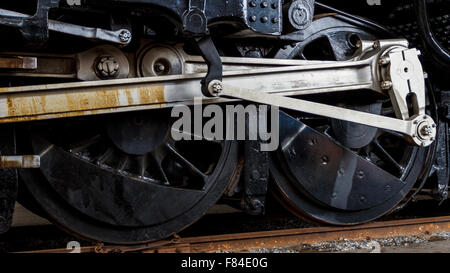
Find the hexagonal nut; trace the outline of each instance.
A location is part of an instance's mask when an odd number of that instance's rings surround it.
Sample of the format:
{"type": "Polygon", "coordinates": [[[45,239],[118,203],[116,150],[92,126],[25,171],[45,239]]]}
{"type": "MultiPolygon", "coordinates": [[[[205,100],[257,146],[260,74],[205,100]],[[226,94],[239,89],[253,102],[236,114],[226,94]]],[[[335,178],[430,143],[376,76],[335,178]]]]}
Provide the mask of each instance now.
{"type": "Polygon", "coordinates": [[[98,57],[95,68],[97,73],[100,78],[104,79],[108,79],[115,78],[119,73],[120,68],[119,64],[115,58],[111,56],[103,56],[99,58],[98,57]]]}

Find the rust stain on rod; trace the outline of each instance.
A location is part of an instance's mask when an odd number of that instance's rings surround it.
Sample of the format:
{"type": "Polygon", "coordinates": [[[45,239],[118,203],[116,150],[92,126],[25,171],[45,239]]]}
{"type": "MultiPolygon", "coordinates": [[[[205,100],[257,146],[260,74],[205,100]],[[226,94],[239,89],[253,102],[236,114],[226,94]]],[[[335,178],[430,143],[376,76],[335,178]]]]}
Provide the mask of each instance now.
{"type": "Polygon", "coordinates": [[[161,103],[165,101],[164,90],[165,86],[152,86],[148,87],[142,87],[118,89],[105,89],[100,91],[87,89],[81,92],[70,92],[70,89],[63,92],[53,93],[10,95],[6,95],[6,102],[8,122],[26,120],[33,120],[33,117],[41,115],[55,114],[55,117],[63,117],[72,116],[67,113],[86,112],[93,114],[100,110],[110,109],[122,107],[128,107],[161,103]]]}

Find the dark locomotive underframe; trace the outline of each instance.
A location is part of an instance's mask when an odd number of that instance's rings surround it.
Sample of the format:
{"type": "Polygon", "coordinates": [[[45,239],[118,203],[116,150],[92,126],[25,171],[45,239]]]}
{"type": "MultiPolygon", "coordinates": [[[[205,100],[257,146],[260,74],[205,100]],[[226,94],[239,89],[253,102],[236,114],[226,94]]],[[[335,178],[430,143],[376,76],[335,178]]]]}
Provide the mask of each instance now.
{"type": "MultiPolygon", "coordinates": [[[[229,37],[245,44],[246,37],[253,39],[256,45],[263,44],[268,41],[281,49],[275,52],[272,48],[245,45],[238,48],[244,57],[259,57],[284,58],[294,51],[296,45],[310,29],[317,11],[332,13],[339,19],[364,28],[378,34],[384,38],[392,38],[403,35],[406,27],[417,22],[414,27],[407,30],[416,33],[407,39],[424,52],[423,60],[428,76],[427,91],[432,94],[428,100],[436,101],[435,108],[430,110],[432,116],[436,116],[439,129],[430,164],[416,187],[422,189],[440,203],[444,202],[448,197],[448,188],[450,173],[450,133],[449,129],[450,111],[450,87],[444,76],[450,71],[450,56],[448,43],[450,18],[440,15],[434,18],[427,9],[427,1],[437,11],[441,5],[448,8],[448,1],[428,1],[422,0],[408,1],[404,4],[388,4],[376,8],[378,12],[370,18],[370,9],[364,1],[357,6],[368,8],[367,17],[351,15],[343,11],[347,8],[345,3],[317,3],[313,0],[286,1],[282,0],[237,0],[219,1],[197,0],[86,0],[82,1],[38,0],[34,15],[23,17],[0,14],[0,26],[9,31],[18,32],[23,39],[19,42],[3,40],[4,44],[24,45],[45,52],[47,43],[51,40],[51,17],[53,11],[60,18],[65,18],[62,14],[81,14],[85,12],[108,10],[112,13],[110,25],[103,23],[96,27],[110,31],[122,29],[128,31],[118,36],[118,47],[133,47],[134,37],[163,37],[162,40],[183,41],[191,47],[193,51],[203,56],[208,66],[208,73],[202,81],[203,94],[208,96],[208,85],[215,80],[222,80],[222,65],[219,54],[223,54],[223,46],[216,46],[221,43],[227,43],[222,37],[229,37]],[[384,17],[384,13],[392,14],[389,27],[373,22],[384,17]],[[163,17],[169,27],[158,29],[158,21],[152,20],[153,16],[157,18],[163,17]],[[138,23],[129,21],[129,16],[138,18],[138,23]],[[416,15],[412,18],[407,16],[412,14],[416,15]],[[296,5],[297,11],[291,7],[296,5]],[[447,37],[442,41],[442,35],[447,37]]],[[[248,141],[243,144],[242,184],[227,189],[224,200],[236,205],[231,197],[237,190],[241,194],[238,206],[249,214],[256,215],[264,214],[270,179],[269,168],[270,153],[255,152],[258,142],[248,141]]],[[[0,170],[0,233],[4,233],[10,228],[19,186],[19,177],[17,169],[0,170]]],[[[3,125],[0,134],[0,150],[2,155],[13,155],[18,154],[16,146],[21,133],[16,131],[14,125],[3,125]]],[[[397,208],[401,208],[420,191],[409,195],[397,208]]],[[[342,60],[349,57],[343,53],[335,59],[342,60]]],[[[82,39],[83,33],[72,36],[82,39]]],[[[334,46],[338,47],[341,40],[336,40],[334,46]]],[[[104,16],[99,11],[99,17],[104,16]]],[[[288,122],[293,122],[285,117],[288,122]]]]}

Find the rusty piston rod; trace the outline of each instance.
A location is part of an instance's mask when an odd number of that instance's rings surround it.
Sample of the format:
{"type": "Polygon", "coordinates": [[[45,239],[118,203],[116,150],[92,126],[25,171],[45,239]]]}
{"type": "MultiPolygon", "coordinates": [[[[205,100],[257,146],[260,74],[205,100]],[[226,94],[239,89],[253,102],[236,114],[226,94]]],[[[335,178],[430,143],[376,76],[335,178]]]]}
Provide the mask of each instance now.
{"type": "Polygon", "coordinates": [[[24,155],[22,156],[0,156],[0,169],[22,168],[40,168],[40,156],[36,155],[24,155]]]}

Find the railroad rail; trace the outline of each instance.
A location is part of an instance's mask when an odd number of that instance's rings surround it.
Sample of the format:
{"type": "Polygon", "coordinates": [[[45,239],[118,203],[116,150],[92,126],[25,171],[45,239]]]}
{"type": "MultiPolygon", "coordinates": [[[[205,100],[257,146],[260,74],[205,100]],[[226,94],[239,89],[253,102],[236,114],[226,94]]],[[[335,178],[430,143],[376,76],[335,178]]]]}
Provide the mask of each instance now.
{"type": "MultiPolygon", "coordinates": [[[[80,253],[212,253],[221,251],[224,252],[245,252],[260,249],[282,248],[303,245],[312,245],[324,242],[337,241],[344,239],[357,241],[370,239],[372,240],[405,236],[415,236],[423,238],[428,238],[438,233],[450,232],[450,216],[435,217],[375,222],[357,226],[341,227],[318,227],[268,231],[230,234],[182,238],[175,236],[170,240],[165,240],[146,244],[134,245],[105,245],[101,243],[94,246],[84,247],[80,249],[80,253]]],[[[44,250],[21,252],[22,253],[67,253],[73,251],[69,249],[51,249],[49,250],[44,250]]]]}

